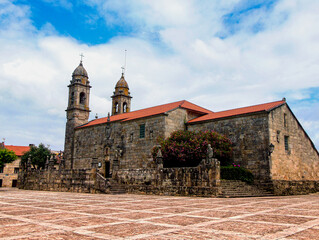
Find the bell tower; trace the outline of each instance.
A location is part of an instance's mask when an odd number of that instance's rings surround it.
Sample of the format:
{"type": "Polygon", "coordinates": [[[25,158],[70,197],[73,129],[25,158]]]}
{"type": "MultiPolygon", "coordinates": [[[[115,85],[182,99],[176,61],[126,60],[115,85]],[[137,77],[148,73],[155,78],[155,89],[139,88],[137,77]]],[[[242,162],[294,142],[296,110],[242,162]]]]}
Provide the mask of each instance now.
{"type": "Polygon", "coordinates": [[[90,84],[87,72],[83,66],[82,59],[83,55],[81,55],[81,60],[79,65],[74,71],[72,75],[72,79],[68,85],[69,89],[68,108],[67,106],[66,112],[67,120],[66,124],[65,143],[64,150],[65,164],[66,168],[72,169],[73,165],[73,160],[74,138],[74,131],[75,127],[82,125],[88,122],[90,110],[89,107],[90,84]]]}
{"type": "Polygon", "coordinates": [[[122,72],[122,75],[120,79],[117,83],[115,87],[115,91],[113,92],[113,96],[111,96],[112,100],[112,115],[115,115],[130,112],[131,106],[131,98],[128,85],[124,77],[124,72],[122,72]]]}

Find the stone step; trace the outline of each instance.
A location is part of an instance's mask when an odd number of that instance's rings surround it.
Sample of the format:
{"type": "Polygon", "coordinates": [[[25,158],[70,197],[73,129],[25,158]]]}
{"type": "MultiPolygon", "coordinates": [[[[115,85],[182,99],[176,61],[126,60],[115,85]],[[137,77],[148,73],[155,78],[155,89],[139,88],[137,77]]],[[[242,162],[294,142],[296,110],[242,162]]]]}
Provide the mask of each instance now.
{"type": "Polygon", "coordinates": [[[258,197],[269,196],[273,196],[273,194],[272,193],[259,188],[257,186],[248,184],[244,182],[236,180],[221,180],[221,194],[217,197],[258,197]]]}

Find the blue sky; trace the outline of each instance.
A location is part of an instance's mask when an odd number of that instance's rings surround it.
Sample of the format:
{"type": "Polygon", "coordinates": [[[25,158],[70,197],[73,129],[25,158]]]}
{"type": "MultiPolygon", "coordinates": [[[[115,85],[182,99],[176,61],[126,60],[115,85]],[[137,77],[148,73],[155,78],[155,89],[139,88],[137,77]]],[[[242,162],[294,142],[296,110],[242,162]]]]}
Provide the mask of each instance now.
{"type": "Polygon", "coordinates": [[[278,100],[286,97],[289,105],[318,148],[319,144],[319,30],[317,26],[319,19],[319,2],[310,0],[271,0],[267,1],[237,0],[220,1],[216,0],[163,0],[159,1],[137,0],[79,0],[75,1],[61,0],[0,0],[0,106],[2,110],[0,114],[0,125],[1,138],[5,138],[7,144],[22,145],[45,143],[50,145],[52,149],[61,150],[64,143],[65,111],[68,91],[67,86],[73,71],[79,63],[79,53],[84,53],[84,65],[89,74],[92,86],[90,104],[92,112],[91,119],[97,113],[99,117],[106,116],[111,107],[110,97],[121,72],[121,68],[124,63],[124,50],[127,49],[127,63],[126,76],[133,98],[132,106],[133,110],[185,99],[212,110],[217,111],[278,100]]]}

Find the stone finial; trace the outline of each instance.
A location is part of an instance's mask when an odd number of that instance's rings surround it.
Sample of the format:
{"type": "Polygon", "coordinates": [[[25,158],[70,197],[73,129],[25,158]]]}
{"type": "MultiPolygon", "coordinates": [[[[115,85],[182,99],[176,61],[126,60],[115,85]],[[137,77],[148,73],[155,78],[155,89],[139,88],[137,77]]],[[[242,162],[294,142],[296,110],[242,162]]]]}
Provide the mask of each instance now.
{"type": "Polygon", "coordinates": [[[158,150],[156,158],[156,163],[158,168],[163,168],[163,157],[162,155],[161,146],[158,146],[158,150]]]}
{"type": "Polygon", "coordinates": [[[31,170],[31,160],[32,159],[28,158],[27,163],[27,171],[31,170]]]}
{"type": "Polygon", "coordinates": [[[108,122],[110,122],[110,112],[108,112],[107,121],[108,122]]]}
{"type": "Polygon", "coordinates": [[[47,157],[45,165],[45,169],[48,169],[49,165],[49,157],[47,157]]]}
{"type": "Polygon", "coordinates": [[[54,159],[55,161],[53,153],[50,157],[48,168],[50,169],[54,169],[54,161],[55,163],[54,159]]]}
{"type": "Polygon", "coordinates": [[[208,144],[207,149],[207,157],[208,159],[212,159],[214,156],[213,147],[212,149],[211,144],[208,144]]]}
{"type": "Polygon", "coordinates": [[[162,155],[161,146],[158,146],[158,150],[156,158],[162,158],[163,156],[162,155]]]}
{"type": "Polygon", "coordinates": [[[286,98],[284,97],[283,96],[282,101],[285,101],[286,103],[286,98]]]}

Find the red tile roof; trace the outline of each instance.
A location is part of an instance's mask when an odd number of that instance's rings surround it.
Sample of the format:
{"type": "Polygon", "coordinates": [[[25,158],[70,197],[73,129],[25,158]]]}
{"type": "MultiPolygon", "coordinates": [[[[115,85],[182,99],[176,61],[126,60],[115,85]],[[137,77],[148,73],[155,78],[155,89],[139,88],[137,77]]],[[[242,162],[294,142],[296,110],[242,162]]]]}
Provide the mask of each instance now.
{"type": "Polygon", "coordinates": [[[246,107],[229,110],[217,112],[210,113],[206,115],[190,120],[188,123],[196,123],[198,122],[210,120],[222,118],[234,116],[246,114],[259,112],[264,111],[269,111],[274,108],[286,103],[283,99],[282,101],[279,101],[262,104],[246,107]]]}
{"type": "Polygon", "coordinates": [[[5,145],[5,147],[6,149],[14,151],[17,156],[21,156],[26,152],[30,150],[30,147],[28,146],[17,146],[9,145],[5,145]]]}
{"type": "MultiPolygon", "coordinates": [[[[199,113],[204,115],[205,114],[212,113],[212,111],[206,109],[184,100],[180,101],[148,108],[130,112],[116,115],[112,116],[110,116],[110,121],[123,121],[121,122],[152,116],[162,114],[177,108],[182,108],[199,113]]],[[[102,124],[107,122],[107,117],[106,117],[98,119],[94,120],[93,120],[84,125],[83,125],[77,128],[81,128],[95,125],[102,124]]]]}

